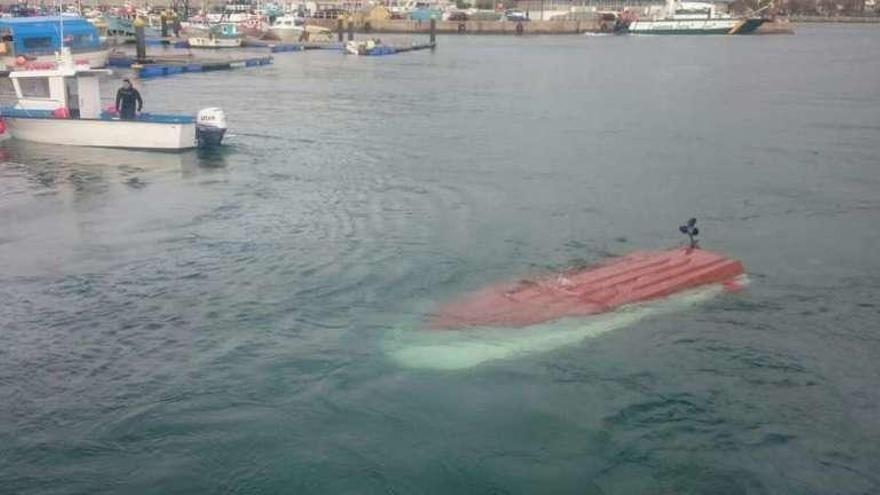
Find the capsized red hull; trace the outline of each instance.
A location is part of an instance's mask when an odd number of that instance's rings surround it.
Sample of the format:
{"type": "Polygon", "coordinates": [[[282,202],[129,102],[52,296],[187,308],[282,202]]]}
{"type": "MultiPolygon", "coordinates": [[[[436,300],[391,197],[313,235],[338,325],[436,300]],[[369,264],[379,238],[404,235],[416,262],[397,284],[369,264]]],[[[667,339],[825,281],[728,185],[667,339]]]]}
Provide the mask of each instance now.
{"type": "Polygon", "coordinates": [[[722,284],[731,289],[737,287],[736,279],[745,273],[742,263],[718,253],[701,249],[678,248],[662,251],[643,251],[612,259],[598,266],[540,278],[496,285],[468,294],[441,307],[430,323],[431,327],[437,329],[458,329],[489,326],[502,327],[525,327],[561,318],[594,315],[610,311],[623,305],[646,302],[698,287],[714,284],[722,284]]]}

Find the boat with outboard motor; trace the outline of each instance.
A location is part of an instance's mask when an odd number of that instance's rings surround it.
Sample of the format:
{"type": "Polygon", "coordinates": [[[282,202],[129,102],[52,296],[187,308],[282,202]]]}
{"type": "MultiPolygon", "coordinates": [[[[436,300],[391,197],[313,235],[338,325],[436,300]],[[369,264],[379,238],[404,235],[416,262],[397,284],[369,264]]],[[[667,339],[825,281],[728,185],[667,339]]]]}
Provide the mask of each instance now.
{"type": "Polygon", "coordinates": [[[100,78],[113,73],[105,69],[93,69],[86,65],[75,62],[66,49],[53,64],[34,64],[23,70],[14,71],[9,74],[18,101],[12,106],[0,107],[0,118],[13,138],[35,142],[81,146],[175,151],[220,145],[227,129],[225,113],[219,108],[200,109],[197,116],[141,113],[132,120],[120,120],[113,108],[106,110],[101,108],[100,78]]]}
{"type": "Polygon", "coordinates": [[[456,299],[440,308],[430,322],[430,327],[436,329],[462,329],[474,327],[494,327],[521,328],[569,317],[581,317],[606,313],[624,306],[647,302],[704,286],[719,285],[732,291],[740,287],[739,278],[745,274],[742,263],[718,253],[700,249],[694,237],[700,232],[696,227],[696,219],[692,219],[679,230],[690,237],[690,246],[656,251],[640,251],[609,260],[597,266],[531,279],[491,286],[456,299]]]}
{"type": "Polygon", "coordinates": [[[451,371],[471,368],[493,361],[511,359],[579,344],[659,315],[688,310],[715,298],[744,288],[748,281],[742,263],[719,253],[699,249],[695,239],[698,233],[695,218],[678,228],[692,239],[689,245],[665,250],[641,251],[610,259],[588,268],[577,268],[509,283],[493,285],[457,297],[433,310],[420,322],[409,319],[389,328],[384,336],[382,346],[387,356],[396,364],[410,368],[451,371]]]}
{"type": "Polygon", "coordinates": [[[666,4],[661,16],[648,19],[637,19],[630,21],[625,31],[634,34],[749,34],[754,32],[766,21],[762,18],[754,16],[746,17],[734,17],[729,13],[719,11],[714,3],[696,2],[684,2],[677,0],[667,0],[666,4]]]}

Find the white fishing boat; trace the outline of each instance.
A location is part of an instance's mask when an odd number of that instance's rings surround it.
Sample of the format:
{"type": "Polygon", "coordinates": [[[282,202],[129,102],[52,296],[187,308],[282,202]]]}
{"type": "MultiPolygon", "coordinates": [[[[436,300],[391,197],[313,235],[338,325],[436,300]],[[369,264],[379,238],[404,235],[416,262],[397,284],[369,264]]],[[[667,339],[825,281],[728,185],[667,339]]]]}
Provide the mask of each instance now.
{"type": "Polygon", "coordinates": [[[109,70],[92,69],[86,65],[78,65],[66,50],[52,67],[39,67],[11,72],[9,76],[14,88],[17,102],[14,106],[0,107],[0,119],[14,139],[44,143],[99,147],[173,151],[220,145],[226,130],[226,117],[220,108],[209,108],[199,111],[196,117],[185,115],[166,115],[142,113],[131,120],[121,120],[111,111],[101,110],[100,78],[113,72],[109,70]]]}
{"type": "Polygon", "coordinates": [[[386,55],[395,53],[395,49],[389,46],[385,45],[378,39],[371,39],[363,41],[347,41],[344,47],[344,53],[353,55],[370,56],[386,55]]]}
{"type": "Polygon", "coordinates": [[[269,32],[279,41],[288,43],[297,42],[304,42],[319,43],[334,42],[333,32],[326,28],[319,26],[305,24],[302,18],[290,15],[285,15],[276,19],[269,29],[269,32]]]}
{"type": "Polygon", "coordinates": [[[667,0],[666,5],[660,16],[648,19],[636,19],[628,25],[627,32],[635,34],[747,34],[754,32],[765,20],[758,17],[745,18],[735,17],[726,12],[718,11],[715,4],[700,2],[683,2],[676,0],[667,0]]]}
{"type": "Polygon", "coordinates": [[[270,27],[269,31],[274,37],[283,42],[292,42],[301,41],[304,31],[303,24],[303,20],[291,15],[283,15],[275,20],[270,27]]]}
{"type": "Polygon", "coordinates": [[[230,22],[224,22],[218,24],[192,29],[193,33],[188,38],[189,47],[200,48],[237,48],[242,46],[242,37],[237,24],[230,22]]]}
{"type": "Polygon", "coordinates": [[[69,49],[75,58],[89,64],[92,67],[103,67],[107,64],[109,51],[106,47],[102,46],[98,29],[83,18],[65,15],[60,17],[35,17],[0,19],[0,64],[4,68],[15,70],[26,64],[36,62],[41,63],[54,61],[56,52],[63,46],[69,49]]]}

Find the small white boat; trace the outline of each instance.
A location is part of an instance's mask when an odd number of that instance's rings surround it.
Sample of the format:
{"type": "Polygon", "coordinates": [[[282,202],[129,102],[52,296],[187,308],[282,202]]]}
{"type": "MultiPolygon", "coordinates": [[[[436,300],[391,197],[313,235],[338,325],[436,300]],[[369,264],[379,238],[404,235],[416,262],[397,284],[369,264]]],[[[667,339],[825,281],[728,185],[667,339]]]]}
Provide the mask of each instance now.
{"type": "Polygon", "coordinates": [[[237,48],[242,46],[242,37],[238,30],[238,24],[229,22],[212,25],[201,29],[195,29],[195,34],[188,37],[188,42],[190,47],[199,48],[237,48]]]}
{"type": "Polygon", "coordinates": [[[16,71],[9,73],[18,100],[14,106],[0,108],[0,118],[13,138],[33,142],[79,146],[175,151],[220,145],[226,130],[226,117],[220,108],[201,109],[196,117],[185,115],[163,115],[142,113],[132,120],[122,120],[101,108],[100,78],[113,72],[109,70],[92,69],[85,65],[77,65],[66,50],[52,68],[16,71]]]}
{"type": "Polygon", "coordinates": [[[314,25],[305,25],[304,19],[290,15],[285,15],[276,19],[269,29],[269,32],[280,41],[287,43],[300,42],[321,43],[334,42],[333,32],[326,28],[314,25]]]}
{"type": "Polygon", "coordinates": [[[378,39],[371,39],[363,41],[347,41],[344,47],[345,53],[354,55],[369,56],[386,55],[395,53],[395,49],[389,46],[385,45],[378,39]]]}
{"type": "Polygon", "coordinates": [[[269,32],[282,42],[292,42],[301,41],[304,31],[302,19],[296,17],[291,15],[284,15],[276,19],[269,28],[269,32]]]}

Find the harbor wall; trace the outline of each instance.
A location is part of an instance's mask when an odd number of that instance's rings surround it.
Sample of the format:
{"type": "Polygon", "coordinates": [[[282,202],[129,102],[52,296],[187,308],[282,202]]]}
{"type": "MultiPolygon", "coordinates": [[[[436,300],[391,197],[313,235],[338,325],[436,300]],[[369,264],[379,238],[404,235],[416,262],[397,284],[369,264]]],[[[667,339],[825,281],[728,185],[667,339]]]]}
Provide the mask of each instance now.
{"type": "MultiPolygon", "coordinates": [[[[517,22],[513,21],[481,21],[477,20],[461,21],[436,21],[436,30],[437,34],[506,34],[510,35],[561,34],[578,34],[590,32],[598,33],[609,30],[608,25],[602,26],[600,19],[584,19],[580,20],[557,20],[517,22]]],[[[430,22],[424,22],[405,20],[354,20],[353,32],[361,33],[430,34],[430,22]]],[[[880,17],[793,17],[787,22],[768,22],[761,26],[755,34],[792,34],[797,23],[822,22],[863,23],[880,23],[880,17]]],[[[309,24],[321,26],[336,32],[339,26],[337,20],[310,19],[309,24]]],[[[343,33],[348,31],[348,21],[343,24],[343,33]]]]}
{"type": "Polygon", "coordinates": [[[761,25],[755,32],[755,34],[794,34],[794,23],[785,21],[778,21],[774,22],[767,22],[761,25]]]}
{"type": "MultiPolygon", "coordinates": [[[[596,32],[600,30],[599,22],[592,20],[532,21],[523,22],[507,21],[486,21],[436,21],[436,32],[442,34],[575,34],[587,32],[596,32]]],[[[428,34],[430,30],[430,22],[424,22],[405,20],[387,20],[383,21],[355,21],[353,27],[355,32],[364,33],[428,34]]],[[[310,20],[308,24],[321,26],[335,31],[339,28],[336,20],[310,20]]],[[[348,30],[347,21],[342,29],[348,30]]]]}

